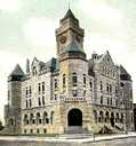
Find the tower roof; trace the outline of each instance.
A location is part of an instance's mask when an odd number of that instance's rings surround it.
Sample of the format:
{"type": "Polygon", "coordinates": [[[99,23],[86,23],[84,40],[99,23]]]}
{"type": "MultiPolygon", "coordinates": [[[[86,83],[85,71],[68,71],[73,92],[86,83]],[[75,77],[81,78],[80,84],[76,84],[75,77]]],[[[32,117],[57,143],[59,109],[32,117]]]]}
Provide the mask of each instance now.
{"type": "Polygon", "coordinates": [[[72,9],[68,9],[68,10],[65,15],[64,18],[61,19],[61,21],[63,21],[69,18],[73,19],[77,21],[79,20],[76,18],[71,10],[72,9]]]}
{"type": "Polygon", "coordinates": [[[12,72],[8,77],[8,82],[15,81],[20,81],[24,78],[22,77],[25,77],[25,75],[19,64],[18,63],[12,72]]]}
{"type": "Polygon", "coordinates": [[[24,75],[24,73],[19,64],[18,63],[10,75],[10,76],[14,76],[12,75],[17,76],[19,75],[22,76],[24,75]]]}

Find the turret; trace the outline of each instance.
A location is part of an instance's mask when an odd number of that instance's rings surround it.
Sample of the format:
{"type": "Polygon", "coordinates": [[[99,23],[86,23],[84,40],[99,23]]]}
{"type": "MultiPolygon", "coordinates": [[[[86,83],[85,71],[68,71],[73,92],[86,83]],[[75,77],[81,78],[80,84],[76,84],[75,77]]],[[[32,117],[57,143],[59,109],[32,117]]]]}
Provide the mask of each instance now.
{"type": "Polygon", "coordinates": [[[21,119],[21,83],[25,75],[20,66],[17,64],[15,68],[12,72],[8,77],[8,105],[5,106],[5,117],[6,127],[8,127],[8,133],[20,133],[21,119]]]}

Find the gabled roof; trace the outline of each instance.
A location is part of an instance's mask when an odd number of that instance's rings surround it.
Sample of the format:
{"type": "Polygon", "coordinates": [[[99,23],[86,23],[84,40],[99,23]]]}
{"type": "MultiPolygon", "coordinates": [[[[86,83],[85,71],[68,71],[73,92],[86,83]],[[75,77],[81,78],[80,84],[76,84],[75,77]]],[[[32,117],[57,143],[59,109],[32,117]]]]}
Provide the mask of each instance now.
{"type": "Polygon", "coordinates": [[[120,67],[120,76],[121,80],[123,80],[132,81],[131,76],[121,64],[120,67]]]}
{"type": "Polygon", "coordinates": [[[128,73],[125,68],[121,65],[120,66],[120,74],[128,74],[128,73]]]}
{"type": "Polygon", "coordinates": [[[11,76],[24,76],[24,73],[22,69],[18,63],[10,75],[11,76]]]}

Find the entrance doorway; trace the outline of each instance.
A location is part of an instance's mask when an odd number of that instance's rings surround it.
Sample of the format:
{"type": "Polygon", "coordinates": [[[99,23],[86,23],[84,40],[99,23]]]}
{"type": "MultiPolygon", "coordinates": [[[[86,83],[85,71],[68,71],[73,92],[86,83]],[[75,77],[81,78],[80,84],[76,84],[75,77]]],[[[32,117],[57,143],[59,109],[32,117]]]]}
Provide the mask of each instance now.
{"type": "Polygon", "coordinates": [[[82,126],[82,114],[81,110],[77,109],[73,109],[69,111],[68,116],[68,126],[82,126]]]}

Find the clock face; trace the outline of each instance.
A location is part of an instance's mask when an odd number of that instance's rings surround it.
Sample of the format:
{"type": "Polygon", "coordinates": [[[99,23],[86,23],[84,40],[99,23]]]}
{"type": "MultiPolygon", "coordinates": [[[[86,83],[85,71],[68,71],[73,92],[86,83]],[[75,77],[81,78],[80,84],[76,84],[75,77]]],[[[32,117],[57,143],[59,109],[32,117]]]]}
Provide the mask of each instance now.
{"type": "Polygon", "coordinates": [[[60,42],[63,44],[66,43],[67,38],[65,37],[67,36],[63,36],[60,38],[60,42]]]}

